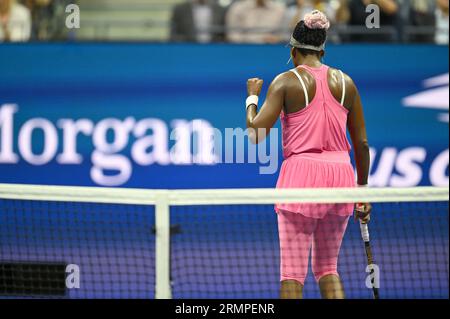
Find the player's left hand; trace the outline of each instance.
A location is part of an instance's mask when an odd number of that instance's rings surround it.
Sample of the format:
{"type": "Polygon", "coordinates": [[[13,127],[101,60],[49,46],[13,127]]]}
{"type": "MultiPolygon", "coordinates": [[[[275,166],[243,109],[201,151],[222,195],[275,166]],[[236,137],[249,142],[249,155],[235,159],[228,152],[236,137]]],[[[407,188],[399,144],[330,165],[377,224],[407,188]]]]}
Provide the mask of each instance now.
{"type": "Polygon", "coordinates": [[[254,95],[260,96],[259,95],[259,93],[260,95],[263,84],[263,80],[258,78],[252,78],[247,80],[247,88],[248,94],[249,96],[254,95]]]}

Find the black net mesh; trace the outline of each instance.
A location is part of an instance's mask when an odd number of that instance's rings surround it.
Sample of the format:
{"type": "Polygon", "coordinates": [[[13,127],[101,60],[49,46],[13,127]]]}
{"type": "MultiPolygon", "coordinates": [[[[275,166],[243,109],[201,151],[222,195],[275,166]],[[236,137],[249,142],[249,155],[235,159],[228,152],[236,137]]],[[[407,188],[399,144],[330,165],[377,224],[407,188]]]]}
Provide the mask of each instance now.
{"type": "Polygon", "coordinates": [[[125,205],[86,204],[82,203],[0,200],[0,296],[39,296],[73,298],[154,298],[155,276],[155,237],[152,231],[154,226],[154,207],[125,205]],[[66,266],[75,265],[79,267],[79,288],[74,287],[75,281],[67,285],[63,294],[48,289],[49,281],[53,280],[58,288],[61,284],[61,265],[65,265],[63,271],[67,280],[69,274],[77,274],[66,266]],[[30,275],[30,280],[22,280],[25,273],[30,275]]]}
{"type": "MultiPolygon", "coordinates": [[[[272,205],[258,205],[240,206],[196,206],[171,208],[172,224],[179,225],[180,233],[172,235],[172,281],[174,298],[278,298],[280,289],[280,252],[277,222],[277,216],[272,205]]],[[[380,298],[448,298],[449,279],[448,226],[448,202],[430,202],[426,203],[388,203],[374,204],[370,225],[371,245],[375,264],[379,267],[380,298]]],[[[338,261],[338,272],[342,280],[346,298],[373,298],[372,290],[366,287],[366,280],[369,275],[366,271],[367,259],[358,223],[350,218],[340,250],[338,261]]],[[[321,298],[320,292],[311,268],[310,258],[303,293],[303,298],[321,298]]],[[[334,243],[333,238],[327,238],[326,241],[334,243]]],[[[324,265],[322,272],[326,270],[328,265],[324,265]]],[[[292,256],[299,258],[295,251],[292,256]]],[[[297,235],[297,240],[303,239],[297,235]]]]}
{"type": "MultiPolygon", "coordinates": [[[[9,200],[0,200],[0,298],[30,297],[81,298],[155,298],[155,211],[153,206],[92,204],[9,200]],[[71,273],[66,270],[69,265],[78,265],[80,288],[61,286],[71,273]]],[[[278,298],[280,289],[280,249],[277,216],[272,205],[208,205],[171,207],[171,257],[170,270],[173,298],[278,298]]],[[[448,298],[449,279],[448,228],[448,202],[428,202],[424,203],[390,203],[374,204],[370,229],[373,257],[380,270],[380,298],[448,298]]],[[[338,272],[341,277],[347,298],[373,298],[372,291],[366,287],[366,272],[367,260],[358,224],[351,218],[346,229],[338,259],[338,272]]],[[[309,260],[303,293],[303,298],[320,298],[320,293],[309,260]]],[[[333,236],[323,236],[332,242],[333,236]]]]}

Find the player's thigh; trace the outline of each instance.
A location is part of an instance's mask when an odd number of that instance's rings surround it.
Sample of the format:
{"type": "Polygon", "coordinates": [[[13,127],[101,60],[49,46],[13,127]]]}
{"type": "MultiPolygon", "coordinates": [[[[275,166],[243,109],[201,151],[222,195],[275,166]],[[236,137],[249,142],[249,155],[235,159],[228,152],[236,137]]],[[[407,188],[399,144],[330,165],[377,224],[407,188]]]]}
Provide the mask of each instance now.
{"type": "Polygon", "coordinates": [[[330,267],[337,265],[337,260],[342,242],[349,220],[349,216],[342,216],[331,214],[329,214],[324,218],[318,221],[317,226],[313,235],[312,252],[312,260],[313,268],[330,267]]]}
{"type": "Polygon", "coordinates": [[[306,275],[308,266],[309,253],[311,246],[314,232],[318,221],[315,219],[305,217],[298,213],[284,212],[278,212],[278,223],[280,244],[281,260],[281,269],[282,275],[287,278],[296,276],[303,277],[306,275]]]}

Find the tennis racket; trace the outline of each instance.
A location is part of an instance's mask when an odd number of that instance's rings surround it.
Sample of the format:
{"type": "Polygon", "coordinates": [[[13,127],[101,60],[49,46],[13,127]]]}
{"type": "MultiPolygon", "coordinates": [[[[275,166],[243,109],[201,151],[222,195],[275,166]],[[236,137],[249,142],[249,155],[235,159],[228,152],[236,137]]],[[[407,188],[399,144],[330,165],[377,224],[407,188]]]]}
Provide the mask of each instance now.
{"type": "MultiPolygon", "coordinates": [[[[372,265],[374,262],[370,244],[370,240],[368,224],[363,222],[364,221],[360,221],[360,227],[362,238],[364,242],[367,259],[367,262],[368,266],[372,265]]],[[[374,282],[375,278],[372,278],[372,283],[374,299],[379,299],[379,289],[375,287],[374,282]]],[[[370,275],[373,275],[374,269],[372,269],[370,275]]]]}

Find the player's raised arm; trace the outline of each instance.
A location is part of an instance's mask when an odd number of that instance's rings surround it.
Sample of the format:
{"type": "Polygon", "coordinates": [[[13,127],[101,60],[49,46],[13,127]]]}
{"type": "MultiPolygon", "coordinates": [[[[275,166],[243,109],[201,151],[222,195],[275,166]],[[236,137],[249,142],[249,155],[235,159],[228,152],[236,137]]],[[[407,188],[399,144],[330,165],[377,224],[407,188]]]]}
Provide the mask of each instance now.
{"type": "Polygon", "coordinates": [[[259,112],[257,111],[259,97],[263,84],[263,80],[256,78],[252,78],[247,81],[247,85],[248,97],[246,102],[247,108],[247,127],[249,130],[249,138],[252,143],[261,143],[269,133],[280,115],[284,102],[284,92],[283,75],[280,76],[276,77],[270,86],[264,103],[259,112]]]}

